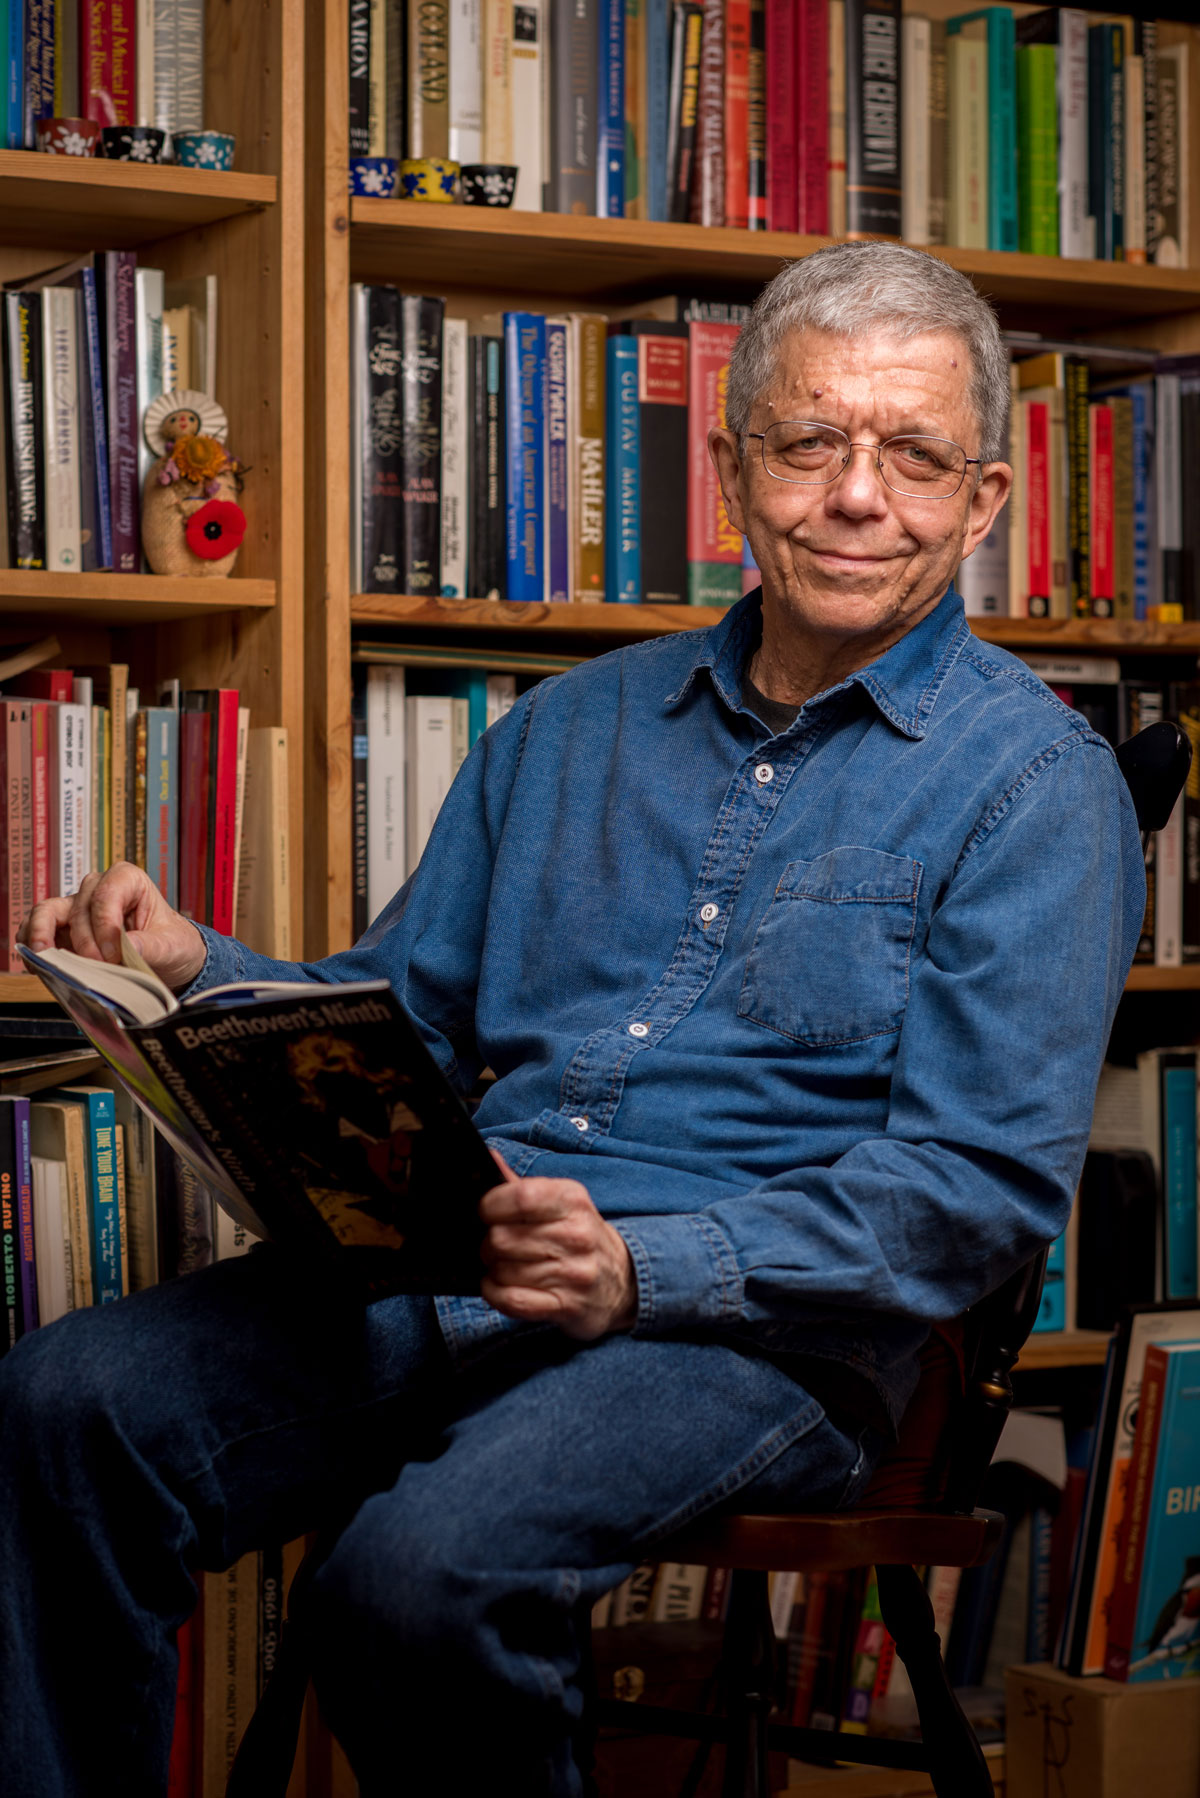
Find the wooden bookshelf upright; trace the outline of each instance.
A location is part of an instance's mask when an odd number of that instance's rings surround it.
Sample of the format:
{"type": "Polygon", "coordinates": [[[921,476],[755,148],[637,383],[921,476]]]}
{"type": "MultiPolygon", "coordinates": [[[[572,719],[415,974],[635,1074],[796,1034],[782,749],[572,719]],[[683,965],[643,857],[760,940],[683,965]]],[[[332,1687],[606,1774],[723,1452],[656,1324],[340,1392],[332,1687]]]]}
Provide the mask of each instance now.
{"type": "MultiPolygon", "coordinates": [[[[289,828],[296,862],[292,924],[297,939],[301,920],[300,884],[303,588],[303,10],[299,0],[234,0],[207,9],[205,126],[236,134],[236,168],[228,172],[58,157],[27,151],[0,151],[0,279],[24,278],[86,251],[135,247],[140,264],[162,269],[168,277],[218,276],[217,397],[229,416],[231,448],[249,469],[243,501],[250,525],[231,579],[47,573],[0,569],[0,646],[56,633],[65,664],[128,661],[131,682],[149,692],[170,675],[190,686],[237,686],[256,724],[285,724],[291,747],[289,828]]],[[[0,975],[0,1002],[45,998],[39,983],[19,975],[0,975]]]]}

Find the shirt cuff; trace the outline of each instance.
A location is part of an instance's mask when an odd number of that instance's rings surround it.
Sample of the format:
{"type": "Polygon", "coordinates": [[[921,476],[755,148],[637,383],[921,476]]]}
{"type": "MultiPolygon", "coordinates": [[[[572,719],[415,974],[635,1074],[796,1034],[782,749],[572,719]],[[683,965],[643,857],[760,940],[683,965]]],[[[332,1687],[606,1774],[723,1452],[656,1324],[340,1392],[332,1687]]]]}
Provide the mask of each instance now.
{"type": "Polygon", "coordinates": [[[630,1251],[638,1289],[638,1308],[634,1334],[659,1334],[696,1325],[728,1324],[743,1321],[744,1285],[734,1252],[726,1237],[710,1219],[700,1214],[671,1214],[612,1221],[630,1251]]]}
{"type": "Polygon", "coordinates": [[[175,996],[182,1002],[194,994],[217,985],[238,980],[242,977],[243,969],[239,943],[235,939],[224,936],[207,926],[195,924],[206,944],[206,958],[203,967],[187,988],[175,996]]]}

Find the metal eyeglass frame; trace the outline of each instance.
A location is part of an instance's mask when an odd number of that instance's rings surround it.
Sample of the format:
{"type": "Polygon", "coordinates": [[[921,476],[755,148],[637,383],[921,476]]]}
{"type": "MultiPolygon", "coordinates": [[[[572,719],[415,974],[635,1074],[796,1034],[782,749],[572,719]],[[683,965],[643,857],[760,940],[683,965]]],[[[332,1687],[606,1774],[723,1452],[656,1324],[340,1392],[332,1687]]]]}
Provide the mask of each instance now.
{"type": "Polygon", "coordinates": [[[849,465],[853,450],[856,446],[875,451],[875,465],[882,483],[902,497],[923,498],[929,500],[945,500],[956,496],[966,478],[969,466],[983,467],[983,459],[967,457],[955,440],[942,438],[932,433],[901,433],[877,445],[850,440],[840,429],[814,420],[783,420],[776,423],[788,425],[812,425],[815,429],[841,436],[847,445],[845,457],[835,474],[820,480],[794,481],[774,473],[767,464],[765,450],[766,432],[744,432],[743,439],[758,438],[762,444],[761,457],[764,470],[769,477],[790,485],[828,485],[836,481],[849,465]],[[909,492],[894,487],[887,478],[882,465],[882,452],[889,444],[916,437],[928,437],[931,441],[950,444],[964,454],[964,466],[956,487],[947,494],[925,494],[909,492]]]}

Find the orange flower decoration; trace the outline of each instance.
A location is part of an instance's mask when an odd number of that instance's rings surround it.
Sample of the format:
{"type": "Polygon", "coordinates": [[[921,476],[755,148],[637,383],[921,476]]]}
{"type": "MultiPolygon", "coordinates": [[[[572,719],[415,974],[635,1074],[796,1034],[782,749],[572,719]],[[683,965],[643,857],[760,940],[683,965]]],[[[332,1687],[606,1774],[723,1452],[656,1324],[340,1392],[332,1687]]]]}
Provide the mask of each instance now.
{"type": "Polygon", "coordinates": [[[198,435],[179,439],[171,446],[171,455],[183,479],[200,483],[213,479],[229,466],[231,459],[224,446],[211,436],[198,435]]]}

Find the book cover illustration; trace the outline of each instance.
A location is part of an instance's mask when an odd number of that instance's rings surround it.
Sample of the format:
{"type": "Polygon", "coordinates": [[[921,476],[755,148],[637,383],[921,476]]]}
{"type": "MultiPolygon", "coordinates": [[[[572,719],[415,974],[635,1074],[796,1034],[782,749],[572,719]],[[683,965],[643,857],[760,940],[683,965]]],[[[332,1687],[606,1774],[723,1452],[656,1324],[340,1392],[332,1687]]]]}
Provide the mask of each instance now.
{"type": "Polygon", "coordinates": [[[232,984],[197,994],[181,1005],[144,965],[118,968],[61,951],[23,951],[23,955],[173,1146],[212,1189],[220,1205],[242,1226],[284,1244],[340,1257],[345,1272],[370,1290],[477,1293],[481,1275],[478,1200],[499,1178],[490,1153],[387,982],[232,984]]]}
{"type": "Polygon", "coordinates": [[[1161,1420],[1145,1526],[1145,1540],[1127,1677],[1131,1683],[1200,1676],[1200,1376],[1200,1345],[1192,1344],[1155,1351],[1164,1359],[1161,1420]]]}

